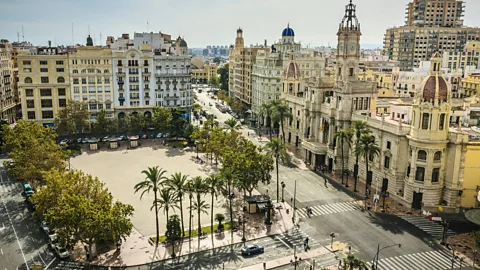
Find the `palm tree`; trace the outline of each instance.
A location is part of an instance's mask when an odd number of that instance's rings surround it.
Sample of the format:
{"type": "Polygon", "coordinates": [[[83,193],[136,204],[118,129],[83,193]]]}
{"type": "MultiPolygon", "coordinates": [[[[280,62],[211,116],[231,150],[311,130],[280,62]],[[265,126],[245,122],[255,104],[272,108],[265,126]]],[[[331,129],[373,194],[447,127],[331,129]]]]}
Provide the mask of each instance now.
{"type": "Polygon", "coordinates": [[[362,154],[365,160],[366,171],[365,196],[367,196],[368,182],[368,173],[369,171],[368,167],[370,159],[374,158],[380,154],[380,149],[378,145],[376,144],[375,139],[372,135],[368,134],[363,134],[360,139],[360,143],[358,149],[359,153],[356,154],[362,154]]]}
{"type": "MultiPolygon", "coordinates": [[[[199,176],[192,178],[192,187],[196,195],[196,199],[193,206],[197,211],[199,222],[199,226],[200,224],[200,215],[202,210],[200,206],[202,206],[201,202],[206,203],[201,200],[201,196],[204,195],[208,191],[208,187],[206,183],[205,179],[199,176]],[[197,206],[194,205],[196,204],[197,206]]],[[[199,228],[199,234],[201,229],[202,228],[199,228]]]]}
{"type": "Polygon", "coordinates": [[[195,191],[193,187],[193,182],[190,178],[190,180],[188,180],[185,186],[185,193],[188,194],[189,200],[189,208],[188,206],[189,212],[189,239],[191,239],[192,231],[192,206],[193,198],[195,191]]]}
{"type": "Polygon", "coordinates": [[[218,229],[222,229],[223,227],[222,223],[225,219],[225,215],[221,214],[222,213],[217,213],[215,216],[215,221],[218,221],[219,222],[218,229]]]}
{"type": "Polygon", "coordinates": [[[240,127],[240,123],[234,118],[229,118],[224,122],[226,126],[225,129],[232,131],[236,130],[240,127]]]}
{"type": "Polygon", "coordinates": [[[198,215],[198,233],[199,237],[201,233],[201,221],[200,217],[201,213],[203,213],[208,214],[208,210],[210,206],[203,200],[199,197],[198,196],[196,202],[195,200],[192,206],[192,209],[197,211],[198,215]]]}
{"type": "Polygon", "coordinates": [[[371,132],[368,128],[367,122],[359,120],[353,123],[353,129],[356,137],[354,149],[356,160],[355,158],[354,175],[354,192],[357,192],[356,185],[357,187],[358,171],[359,156],[360,150],[359,152],[360,143],[360,139],[363,134],[368,134],[371,132]]]}
{"type": "Polygon", "coordinates": [[[180,206],[180,215],[182,230],[182,238],[185,237],[184,223],[183,208],[183,196],[186,191],[186,186],[188,182],[188,177],[187,175],[183,175],[180,173],[173,173],[167,183],[170,188],[174,191],[178,199],[180,206]]]}
{"type": "Polygon", "coordinates": [[[273,118],[272,120],[273,103],[271,102],[267,102],[269,103],[264,103],[261,105],[260,112],[260,116],[262,117],[266,117],[266,122],[267,120],[269,130],[270,140],[272,139],[272,124],[273,118]]]}
{"type": "Polygon", "coordinates": [[[271,140],[271,141],[267,143],[266,148],[268,152],[268,154],[275,158],[276,167],[277,189],[277,204],[279,201],[279,159],[280,159],[284,160],[288,158],[288,155],[287,150],[285,145],[282,141],[277,138],[275,138],[271,140]]]}
{"type": "Polygon", "coordinates": [[[343,260],[343,269],[346,270],[356,270],[354,269],[363,270],[368,270],[367,264],[366,263],[355,256],[351,254],[349,254],[346,259],[345,257],[343,260]]]}
{"type": "Polygon", "coordinates": [[[169,218],[169,210],[174,208],[178,208],[177,204],[178,202],[178,198],[174,191],[169,187],[167,187],[160,190],[159,197],[156,202],[152,205],[151,210],[157,203],[159,207],[159,209],[163,208],[165,213],[166,213],[166,219],[168,222],[169,218]]]}
{"type": "Polygon", "coordinates": [[[287,103],[281,102],[276,102],[273,108],[272,116],[273,114],[274,118],[279,119],[283,136],[283,141],[285,145],[284,121],[287,119],[292,119],[293,117],[292,113],[290,112],[290,108],[287,103]]]}
{"type": "MultiPolygon", "coordinates": [[[[350,128],[346,130],[340,130],[335,133],[334,138],[334,139],[339,141],[340,143],[342,159],[342,176],[341,174],[342,181],[342,185],[344,182],[344,167],[345,163],[344,154],[344,144],[346,143],[349,150],[352,140],[353,132],[350,128]]],[[[346,185],[348,188],[348,183],[346,185]]]]}
{"type": "Polygon", "coordinates": [[[146,170],[142,170],[142,174],[145,174],[145,180],[139,183],[134,186],[135,193],[141,190],[144,190],[141,194],[140,199],[142,198],[144,194],[153,191],[154,195],[154,199],[152,207],[155,207],[156,231],[156,243],[158,246],[159,238],[159,233],[158,210],[158,201],[157,201],[159,189],[167,179],[164,175],[167,172],[157,166],[155,167],[150,167],[146,170]]]}
{"type": "Polygon", "coordinates": [[[213,211],[214,205],[214,199],[216,199],[218,194],[221,193],[221,190],[223,186],[223,179],[217,174],[211,174],[206,180],[206,181],[208,188],[208,192],[210,193],[211,197],[211,223],[212,243],[212,248],[214,245],[214,236],[213,231],[214,223],[213,225],[214,219],[213,211]]]}

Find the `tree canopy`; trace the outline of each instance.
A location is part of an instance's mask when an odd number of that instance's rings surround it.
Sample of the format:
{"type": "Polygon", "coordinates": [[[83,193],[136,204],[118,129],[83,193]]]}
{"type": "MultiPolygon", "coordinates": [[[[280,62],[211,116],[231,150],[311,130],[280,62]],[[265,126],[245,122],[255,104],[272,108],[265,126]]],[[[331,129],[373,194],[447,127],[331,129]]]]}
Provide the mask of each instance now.
{"type": "Polygon", "coordinates": [[[69,100],[66,106],[59,111],[55,119],[55,125],[57,133],[64,135],[68,135],[82,133],[86,131],[89,127],[89,120],[90,114],[88,110],[88,105],[86,102],[82,102],[73,100],[69,100]]]}
{"type": "Polygon", "coordinates": [[[220,76],[219,83],[220,81],[220,88],[228,92],[229,90],[229,64],[227,63],[218,69],[218,73],[220,76]]]}
{"type": "Polygon", "coordinates": [[[7,154],[12,161],[9,167],[9,173],[20,181],[28,182],[35,185],[41,182],[43,173],[52,169],[60,170],[64,170],[66,157],[60,146],[55,141],[56,136],[52,132],[51,128],[46,128],[37,123],[19,120],[13,128],[7,126],[3,126],[2,135],[5,143],[3,147],[10,152],[7,154]]]}
{"type": "Polygon", "coordinates": [[[118,201],[114,202],[112,197],[101,181],[97,178],[87,175],[80,171],[61,172],[56,170],[52,170],[45,174],[46,185],[41,188],[37,193],[33,195],[33,200],[38,202],[36,215],[43,217],[45,221],[49,222],[51,227],[56,231],[59,242],[67,247],[71,247],[79,241],[86,243],[91,247],[95,243],[100,240],[110,240],[117,241],[130,235],[132,228],[132,224],[130,220],[134,210],[132,206],[118,201]]]}

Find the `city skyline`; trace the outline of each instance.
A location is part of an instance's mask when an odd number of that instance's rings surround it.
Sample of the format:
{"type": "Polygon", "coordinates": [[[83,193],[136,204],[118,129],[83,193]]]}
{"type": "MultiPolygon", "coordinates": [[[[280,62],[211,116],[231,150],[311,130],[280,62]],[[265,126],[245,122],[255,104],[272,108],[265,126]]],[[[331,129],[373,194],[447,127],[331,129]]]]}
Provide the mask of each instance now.
{"type": "MultiPolygon", "coordinates": [[[[175,38],[179,35],[185,38],[190,48],[202,48],[208,45],[220,45],[233,43],[236,29],[240,27],[244,30],[245,44],[263,44],[265,39],[270,44],[278,40],[283,29],[289,24],[295,30],[296,40],[301,42],[305,46],[334,46],[336,42],[336,32],[348,0],[330,2],[325,6],[326,1],[300,0],[293,9],[290,3],[280,3],[270,0],[259,2],[247,0],[241,2],[213,0],[199,2],[188,0],[184,2],[184,6],[179,6],[176,1],[168,0],[157,2],[146,0],[134,6],[129,2],[122,0],[115,2],[116,9],[112,10],[111,2],[95,2],[88,0],[80,6],[75,2],[54,2],[50,0],[42,3],[55,5],[55,9],[46,10],[39,14],[33,1],[25,0],[14,3],[2,0],[0,4],[0,24],[3,30],[2,37],[12,41],[22,40],[29,41],[36,45],[47,45],[49,40],[55,45],[72,45],[72,23],[74,43],[84,44],[89,33],[93,37],[95,45],[104,45],[107,36],[119,37],[123,33],[133,34],[135,32],[165,32],[175,38]],[[72,19],[72,12],[78,14],[80,19],[72,19]]],[[[379,45],[383,44],[383,36],[387,28],[403,25],[405,20],[405,7],[409,0],[356,0],[357,13],[362,29],[361,43],[379,45]]],[[[480,9],[480,1],[466,0],[465,26],[480,26],[480,18],[474,15],[475,11],[480,9]]]]}

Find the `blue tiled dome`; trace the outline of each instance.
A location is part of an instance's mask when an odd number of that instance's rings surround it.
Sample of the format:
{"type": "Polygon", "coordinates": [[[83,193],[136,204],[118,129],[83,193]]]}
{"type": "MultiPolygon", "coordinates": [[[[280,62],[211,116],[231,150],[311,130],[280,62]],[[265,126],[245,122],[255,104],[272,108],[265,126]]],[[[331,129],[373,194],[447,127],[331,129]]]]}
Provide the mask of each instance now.
{"type": "Polygon", "coordinates": [[[282,32],[282,36],[295,36],[294,31],[293,29],[289,27],[289,26],[288,24],[287,28],[285,28],[282,32]]]}

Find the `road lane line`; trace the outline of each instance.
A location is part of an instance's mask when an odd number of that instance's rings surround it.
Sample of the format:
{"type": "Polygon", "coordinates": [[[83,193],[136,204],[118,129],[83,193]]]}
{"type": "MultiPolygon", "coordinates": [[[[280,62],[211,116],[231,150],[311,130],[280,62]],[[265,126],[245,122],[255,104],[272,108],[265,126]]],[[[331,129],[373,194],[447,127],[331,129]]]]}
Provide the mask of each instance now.
{"type": "Polygon", "coordinates": [[[277,236],[276,237],[277,239],[284,244],[286,245],[284,246],[288,246],[286,247],[291,248],[287,243],[277,236]]]}
{"type": "Polygon", "coordinates": [[[49,270],[48,269],[51,265],[56,259],[55,257],[53,260],[52,258],[52,260],[45,268],[45,270],[49,270]]]}
{"type": "Polygon", "coordinates": [[[3,250],[4,249],[0,249],[1,253],[1,255],[4,255],[3,250]]]}
{"type": "Polygon", "coordinates": [[[29,270],[28,264],[25,257],[23,250],[17,235],[16,232],[16,231],[13,225],[12,220],[5,203],[4,199],[2,197],[2,201],[8,217],[13,229],[14,233],[15,236],[24,260],[27,270],[29,270]]]}
{"type": "Polygon", "coordinates": [[[38,252],[38,256],[39,256],[44,265],[46,265],[45,261],[43,259],[40,254],[40,252],[38,252]]]}

